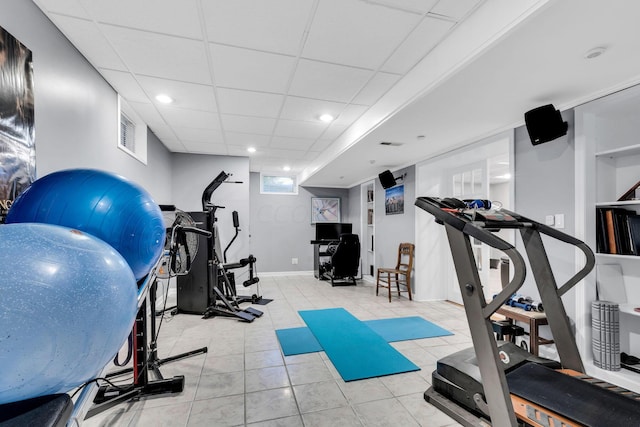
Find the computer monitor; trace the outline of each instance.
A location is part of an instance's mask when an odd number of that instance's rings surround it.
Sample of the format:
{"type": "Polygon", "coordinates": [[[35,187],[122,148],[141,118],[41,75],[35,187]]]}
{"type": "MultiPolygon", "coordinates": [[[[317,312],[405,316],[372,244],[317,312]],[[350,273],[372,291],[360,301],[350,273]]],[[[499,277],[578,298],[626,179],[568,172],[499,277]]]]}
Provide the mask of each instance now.
{"type": "Polygon", "coordinates": [[[339,240],[340,234],[347,233],[352,233],[352,223],[316,223],[316,240],[339,240]]]}

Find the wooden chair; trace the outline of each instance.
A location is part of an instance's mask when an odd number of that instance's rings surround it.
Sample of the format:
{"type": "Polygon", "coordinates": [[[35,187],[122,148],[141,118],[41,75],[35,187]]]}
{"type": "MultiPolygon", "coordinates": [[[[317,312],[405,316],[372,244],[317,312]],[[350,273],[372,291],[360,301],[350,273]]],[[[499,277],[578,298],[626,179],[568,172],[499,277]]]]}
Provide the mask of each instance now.
{"type": "Polygon", "coordinates": [[[410,300],[412,300],[411,285],[411,273],[413,266],[414,253],[415,249],[415,245],[411,243],[400,243],[398,250],[398,256],[397,263],[395,268],[377,268],[377,274],[376,295],[378,295],[380,287],[388,288],[388,292],[389,302],[391,302],[391,289],[394,284],[397,289],[399,297],[402,292],[407,292],[410,300]],[[403,285],[406,289],[401,290],[400,285],[403,285]]]}

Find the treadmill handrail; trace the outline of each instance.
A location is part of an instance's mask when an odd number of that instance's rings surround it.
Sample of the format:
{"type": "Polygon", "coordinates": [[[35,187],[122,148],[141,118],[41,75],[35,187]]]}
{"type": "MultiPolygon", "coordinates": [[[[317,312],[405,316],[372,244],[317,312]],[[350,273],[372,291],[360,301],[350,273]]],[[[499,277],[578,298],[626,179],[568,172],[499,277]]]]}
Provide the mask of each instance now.
{"type": "MultiPolygon", "coordinates": [[[[461,217],[449,211],[443,210],[442,206],[438,205],[440,199],[429,197],[418,197],[415,202],[416,206],[432,214],[435,218],[492,247],[503,251],[511,260],[514,266],[514,278],[485,308],[484,313],[487,317],[494,313],[514,293],[523,285],[526,274],[526,268],[523,258],[514,246],[494,234],[488,229],[482,227],[482,221],[473,221],[461,217]],[[522,280],[518,286],[517,283],[522,280]]],[[[535,229],[542,234],[572,245],[581,250],[585,256],[585,264],[582,269],[566,281],[563,285],[558,287],[558,293],[561,297],[591,272],[595,265],[595,255],[586,243],[572,236],[546,225],[506,209],[501,209],[501,212],[513,217],[516,221],[505,221],[504,228],[519,228],[530,227],[535,229]]],[[[496,221],[491,221],[491,228],[501,227],[496,221]]]]}
{"type": "Polygon", "coordinates": [[[492,247],[502,251],[510,259],[514,269],[514,274],[512,279],[492,301],[488,303],[483,309],[483,314],[484,318],[488,318],[498,310],[524,283],[526,276],[526,264],[521,254],[517,251],[515,247],[486,229],[479,227],[474,223],[457,216],[450,212],[443,210],[440,206],[436,205],[437,201],[433,198],[423,197],[418,197],[415,202],[415,205],[432,214],[438,220],[443,223],[453,227],[459,230],[466,235],[471,236],[492,247]]]}
{"type": "Polygon", "coordinates": [[[557,229],[533,220],[527,219],[518,214],[516,214],[505,209],[504,211],[532,223],[535,228],[541,233],[574,246],[581,250],[585,256],[585,264],[582,269],[569,279],[563,285],[558,287],[558,292],[559,296],[563,295],[576,285],[581,280],[589,274],[595,266],[595,255],[590,247],[584,242],[572,236],[562,232],[557,229]]]}

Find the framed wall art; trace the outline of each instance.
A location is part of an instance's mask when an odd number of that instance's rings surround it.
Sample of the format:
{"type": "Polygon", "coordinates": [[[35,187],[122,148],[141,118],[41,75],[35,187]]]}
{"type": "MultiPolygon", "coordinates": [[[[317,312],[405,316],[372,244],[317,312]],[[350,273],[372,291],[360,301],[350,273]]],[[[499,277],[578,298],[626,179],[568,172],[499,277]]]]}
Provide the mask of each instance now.
{"type": "Polygon", "coordinates": [[[385,190],[385,214],[387,215],[404,214],[404,185],[398,185],[391,188],[385,190]]]}
{"type": "Polygon", "coordinates": [[[311,200],[311,223],[332,222],[340,222],[340,198],[334,197],[313,197],[311,200]]]}

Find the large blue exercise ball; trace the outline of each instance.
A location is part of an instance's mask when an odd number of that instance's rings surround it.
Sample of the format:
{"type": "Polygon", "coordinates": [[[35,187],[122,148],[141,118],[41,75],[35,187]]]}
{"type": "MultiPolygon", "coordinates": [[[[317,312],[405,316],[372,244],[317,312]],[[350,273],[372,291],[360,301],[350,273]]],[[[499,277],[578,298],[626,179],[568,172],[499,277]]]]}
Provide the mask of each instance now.
{"type": "Polygon", "coordinates": [[[49,224],[24,223],[20,224],[0,225],[0,343],[0,404],[56,393],[64,393],[96,377],[121,348],[132,328],[137,310],[137,282],[128,264],[116,250],[101,240],[80,231],[49,224]]]}
{"type": "Polygon", "coordinates": [[[103,171],[87,169],[72,169],[52,173],[36,180],[14,201],[6,217],[6,223],[16,223],[33,222],[60,225],[80,230],[98,237],[113,246],[128,262],[137,280],[147,275],[162,254],[165,241],[165,223],[160,209],[148,192],[138,185],[120,176],[103,171]]]}

